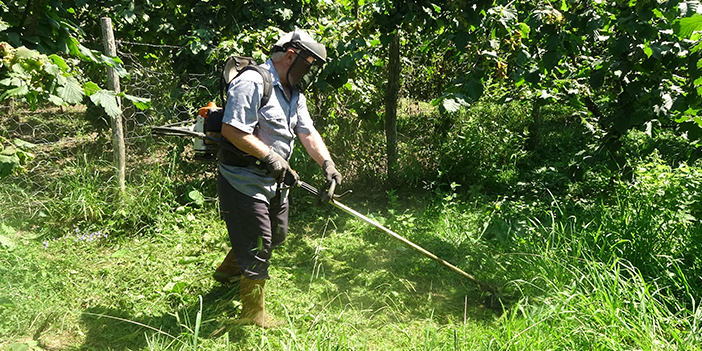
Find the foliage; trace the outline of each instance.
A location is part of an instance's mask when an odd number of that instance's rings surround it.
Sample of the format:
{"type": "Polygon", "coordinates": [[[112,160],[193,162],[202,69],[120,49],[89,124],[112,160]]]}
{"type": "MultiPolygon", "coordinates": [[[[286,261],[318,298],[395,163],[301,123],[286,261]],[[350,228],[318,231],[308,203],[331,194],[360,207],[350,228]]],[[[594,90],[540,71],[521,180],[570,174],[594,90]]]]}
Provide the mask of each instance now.
{"type": "MultiPolygon", "coordinates": [[[[67,61],[55,54],[48,56],[41,54],[37,51],[31,50],[24,47],[14,48],[7,43],[0,43],[0,52],[2,56],[0,83],[3,87],[0,97],[2,101],[11,98],[24,98],[29,104],[33,110],[47,101],[59,106],[81,104],[84,96],[88,96],[93,103],[104,108],[108,115],[112,117],[119,115],[121,111],[118,104],[117,97],[123,97],[128,99],[141,109],[146,109],[150,106],[148,100],[123,93],[117,94],[111,91],[102,89],[96,84],[88,81],[84,83],[79,82],[75,75],[75,62],[67,61]]],[[[102,55],[102,59],[105,64],[113,61],[102,55]]]]}
{"type": "MultiPolygon", "coordinates": [[[[652,2],[599,2],[563,1],[557,7],[546,3],[518,3],[515,8],[519,14],[519,30],[506,35],[501,46],[505,53],[504,59],[510,77],[517,85],[526,84],[536,91],[539,99],[552,99],[565,102],[578,109],[589,111],[588,120],[605,132],[601,139],[595,141],[596,146],[605,150],[604,156],[612,158],[621,169],[625,164],[624,158],[619,154],[622,136],[632,129],[642,129],[654,134],[665,128],[675,128],[679,134],[686,133],[691,142],[696,142],[700,129],[683,122],[694,118],[700,99],[695,90],[689,89],[699,75],[696,65],[700,55],[693,50],[694,43],[679,35],[676,24],[693,13],[693,3],[676,1],[652,2]]],[[[596,153],[588,156],[600,156],[596,153]]]]}
{"type": "Polygon", "coordinates": [[[23,167],[30,160],[35,156],[30,152],[36,145],[16,138],[11,145],[0,135],[0,179],[1,179],[15,172],[24,170],[23,167]]]}
{"type": "Polygon", "coordinates": [[[12,98],[21,98],[26,100],[33,110],[39,105],[49,102],[56,105],[77,104],[83,102],[83,96],[89,96],[92,102],[104,109],[109,116],[114,117],[120,113],[117,96],[131,100],[139,110],[149,108],[149,100],[122,93],[117,94],[101,88],[95,83],[85,79],[82,72],[77,66],[80,61],[105,67],[112,67],[119,74],[125,77],[126,71],[122,68],[120,59],[108,57],[95,50],[91,50],[80,44],[76,36],[80,37],[83,31],[66,17],[75,10],[66,8],[61,4],[50,4],[46,1],[29,1],[23,17],[18,14],[19,2],[6,2],[2,9],[0,38],[11,41],[0,43],[0,52],[2,59],[0,66],[0,83],[3,87],[0,91],[0,102],[12,98]],[[62,58],[66,54],[74,58],[67,60],[62,58]],[[24,46],[25,41],[29,43],[28,47],[24,46]]]}
{"type": "MultiPolygon", "coordinates": [[[[68,149],[51,143],[30,149],[36,156],[31,172],[13,172],[0,181],[0,312],[0,347],[159,349],[241,349],[520,349],[698,349],[700,342],[702,280],[699,165],[693,141],[697,105],[699,17],[692,15],[694,2],[460,1],[438,4],[421,1],[260,2],[188,1],[182,2],[60,1],[3,1],[0,36],[30,60],[14,57],[13,66],[3,66],[4,82],[22,82],[38,107],[52,94],[61,99],[60,83],[73,77],[85,94],[107,105],[114,96],[95,93],[88,51],[102,64],[111,64],[86,47],[99,47],[98,17],[111,15],[128,54],[132,74],[144,67],[183,75],[149,87],[159,94],[157,110],[169,119],[167,104],[194,107],[215,97],[217,79],[192,78],[190,72],[216,78],[213,67],[230,53],[251,54],[261,60],[276,36],[298,25],[328,45],[330,61],[309,93],[310,110],[356,195],[343,201],[478,277],[499,285],[504,295],[495,311],[474,286],[331,206],[312,206],[316,199],[292,189],[290,236],[274,257],[267,307],[288,322],[283,329],[264,331],[232,324],[240,310],[236,289],[216,285],[208,277],[229,247],[216,204],[213,166],[191,162],[185,140],[155,145],[146,133],[138,135],[140,145],[129,149],[131,166],[125,203],[116,203],[106,185],[112,181],[103,135],[73,118],[23,116],[28,120],[49,120],[52,130],[61,124],[82,124],[70,133],[56,133],[53,140],[80,139],[68,149]],[[398,120],[402,180],[395,190],[381,191],[385,142],[382,134],[385,49],[391,33],[402,33],[405,94],[398,120]],[[52,58],[60,58],[68,68],[56,70],[52,58]],[[13,68],[40,68],[25,75],[13,68]],[[19,35],[34,28],[34,36],[19,35]]],[[[319,168],[297,146],[292,162],[309,183],[322,184],[319,168]]],[[[30,158],[29,149],[7,147],[21,129],[3,131],[3,153],[11,154],[13,168],[30,158]]]]}

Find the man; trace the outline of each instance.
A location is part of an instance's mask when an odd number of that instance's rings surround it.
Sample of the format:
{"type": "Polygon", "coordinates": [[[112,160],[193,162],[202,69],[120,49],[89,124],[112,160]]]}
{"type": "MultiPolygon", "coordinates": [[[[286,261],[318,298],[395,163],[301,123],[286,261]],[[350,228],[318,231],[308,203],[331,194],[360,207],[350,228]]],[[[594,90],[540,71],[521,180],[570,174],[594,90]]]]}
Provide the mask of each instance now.
{"type": "Polygon", "coordinates": [[[282,244],[287,234],[288,214],[288,191],[282,183],[285,178],[297,182],[297,176],[288,163],[296,135],[308,153],[322,168],[329,185],[333,180],[339,185],[342,180],[320,135],[315,129],[309,113],[304,95],[300,93],[298,86],[313,65],[320,65],[326,62],[326,48],[302,31],[297,29],[280,38],[272,48],[272,57],[261,66],[269,72],[273,87],[269,100],[263,104],[261,100],[264,93],[264,75],[254,70],[245,71],[229,85],[222,127],[222,136],[247,155],[241,156],[231,152],[219,155],[218,191],[221,211],[227,225],[232,249],[215,273],[214,278],[223,283],[230,283],[240,279],[240,293],[242,305],[241,322],[248,324],[255,324],[262,327],[273,327],[276,323],[264,310],[264,290],[272,249],[282,244]]]}

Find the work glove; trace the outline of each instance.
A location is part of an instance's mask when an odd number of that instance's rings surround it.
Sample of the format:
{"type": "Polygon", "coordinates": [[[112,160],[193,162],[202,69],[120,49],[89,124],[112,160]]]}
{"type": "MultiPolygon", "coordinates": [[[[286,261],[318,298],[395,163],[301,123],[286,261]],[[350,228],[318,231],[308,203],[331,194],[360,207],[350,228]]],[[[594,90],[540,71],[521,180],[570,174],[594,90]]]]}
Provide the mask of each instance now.
{"type": "Polygon", "coordinates": [[[326,184],[325,188],[329,188],[331,184],[332,180],[334,180],[337,186],[341,185],[343,179],[341,174],[336,170],[334,162],[331,160],[325,160],[322,165],[322,168],[325,174],[326,184]]]}
{"type": "MultiPolygon", "coordinates": [[[[299,180],[299,176],[291,169],[287,161],[281,156],[275,152],[271,148],[267,155],[261,160],[264,164],[267,170],[269,175],[277,181],[282,183],[286,178],[286,174],[289,180],[292,175],[295,184],[299,180]]],[[[290,181],[288,180],[286,183],[290,181]]]]}

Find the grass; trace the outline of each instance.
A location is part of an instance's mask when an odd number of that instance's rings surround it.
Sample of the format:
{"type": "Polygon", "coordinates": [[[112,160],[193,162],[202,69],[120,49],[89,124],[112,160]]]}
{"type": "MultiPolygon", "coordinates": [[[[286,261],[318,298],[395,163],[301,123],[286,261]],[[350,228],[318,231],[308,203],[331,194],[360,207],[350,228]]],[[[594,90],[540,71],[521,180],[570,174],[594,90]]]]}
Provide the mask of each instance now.
{"type": "Polygon", "coordinates": [[[125,203],[112,202],[111,173],[105,152],[88,142],[74,146],[58,167],[44,160],[58,161],[56,149],[38,155],[35,169],[0,181],[0,350],[561,350],[702,350],[702,285],[699,253],[701,229],[697,221],[697,166],[672,168],[653,158],[640,165],[637,183],[614,186],[608,197],[584,199],[557,196],[488,198],[454,183],[418,190],[354,195],[342,201],[480,279],[500,286],[502,300],[495,300],[461,277],[363,223],[329,206],[313,206],[314,199],[299,190],[293,190],[289,239],[273,255],[271,279],[267,284],[267,307],[286,323],[280,328],[266,330],[235,324],[240,307],[237,287],[223,287],[209,277],[228,249],[228,238],[215,201],[197,201],[187,194],[196,191],[207,199],[215,196],[213,168],[181,160],[179,144],[153,148],[158,157],[133,158],[125,203]]]}

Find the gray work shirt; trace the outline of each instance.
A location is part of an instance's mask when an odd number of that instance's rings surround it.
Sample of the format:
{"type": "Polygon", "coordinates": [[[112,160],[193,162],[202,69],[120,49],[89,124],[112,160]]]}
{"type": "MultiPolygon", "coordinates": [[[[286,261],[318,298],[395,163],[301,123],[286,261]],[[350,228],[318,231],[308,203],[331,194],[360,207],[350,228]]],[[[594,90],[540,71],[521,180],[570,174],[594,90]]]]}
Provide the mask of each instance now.
{"type": "MultiPolygon", "coordinates": [[[[294,145],[295,136],[300,133],[307,134],[315,131],[312,120],[309,113],[304,95],[293,90],[291,100],[287,98],[277,72],[270,59],[260,65],[271,72],[273,87],[271,97],[265,106],[260,106],[264,90],[263,79],[260,74],[253,70],[245,71],[228,86],[227,100],[222,121],[246,133],[252,133],[286,160],[290,159],[294,145]]],[[[268,203],[271,198],[275,196],[277,186],[276,181],[257,165],[251,165],[247,167],[237,167],[219,163],[219,170],[224,177],[235,189],[244,194],[268,203]]],[[[287,197],[287,190],[281,190],[281,198],[284,202],[287,197]]]]}

